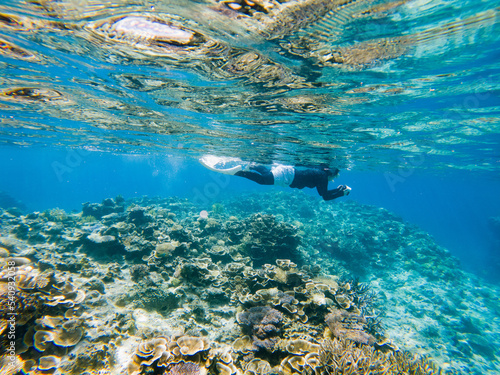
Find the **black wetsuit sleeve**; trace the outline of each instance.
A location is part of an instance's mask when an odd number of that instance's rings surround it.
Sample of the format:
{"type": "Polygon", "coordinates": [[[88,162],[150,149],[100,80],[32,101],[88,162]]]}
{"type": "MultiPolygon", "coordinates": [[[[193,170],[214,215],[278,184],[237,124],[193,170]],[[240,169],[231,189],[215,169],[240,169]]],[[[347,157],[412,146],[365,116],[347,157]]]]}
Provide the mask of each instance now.
{"type": "MultiPolygon", "coordinates": [[[[337,189],[327,190],[325,194],[320,194],[326,202],[327,201],[331,200],[344,196],[344,190],[346,189],[339,188],[335,188],[337,189]]],[[[319,190],[318,188],[318,192],[319,194],[319,190]]]]}

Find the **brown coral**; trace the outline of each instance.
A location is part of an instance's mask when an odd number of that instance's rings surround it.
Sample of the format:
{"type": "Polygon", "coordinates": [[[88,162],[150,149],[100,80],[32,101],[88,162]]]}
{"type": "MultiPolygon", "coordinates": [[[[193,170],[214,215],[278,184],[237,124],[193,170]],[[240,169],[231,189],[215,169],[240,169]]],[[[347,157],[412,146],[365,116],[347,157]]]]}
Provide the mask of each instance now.
{"type": "Polygon", "coordinates": [[[150,366],[158,359],[167,351],[167,345],[169,341],[168,338],[160,337],[149,340],[141,342],[138,346],[134,355],[133,356],[131,361],[128,366],[128,375],[134,375],[139,374],[142,370],[142,366],[150,366]]]}
{"type": "Polygon", "coordinates": [[[60,347],[71,347],[76,345],[80,341],[84,334],[83,330],[80,326],[81,324],[78,320],[61,317],[44,316],[43,318],[36,320],[35,332],[32,339],[28,336],[33,332],[29,331],[27,332],[24,340],[26,344],[31,344],[39,351],[43,352],[49,347],[51,343],[60,347]]]}
{"type": "Polygon", "coordinates": [[[61,360],[60,358],[56,356],[50,355],[51,356],[46,356],[40,357],[39,362],[38,369],[42,371],[45,371],[54,369],[58,368],[59,364],[60,364],[61,360]]]}
{"type": "Polygon", "coordinates": [[[208,350],[210,348],[210,344],[206,338],[190,336],[180,336],[175,342],[176,347],[173,348],[171,351],[175,353],[175,351],[178,346],[180,354],[187,356],[192,356],[199,352],[208,350]]]}
{"type": "MultiPolygon", "coordinates": [[[[69,308],[82,303],[85,298],[85,292],[79,289],[74,286],[71,279],[54,272],[46,272],[40,273],[39,270],[30,265],[25,264],[15,268],[13,277],[16,285],[23,293],[34,294],[47,305],[51,306],[62,305],[69,308]]],[[[6,280],[7,269],[0,270],[0,284],[2,284],[2,280],[6,280]]]]}
{"type": "Polygon", "coordinates": [[[377,339],[363,330],[366,322],[365,318],[359,315],[342,310],[335,310],[326,316],[325,320],[331,332],[338,338],[345,338],[360,344],[369,345],[373,345],[377,339]]]}
{"type": "Polygon", "coordinates": [[[320,349],[320,345],[312,343],[306,340],[298,339],[297,340],[293,340],[289,341],[286,347],[287,352],[294,354],[300,355],[308,353],[314,352],[318,353],[320,349]]]}
{"type": "Polygon", "coordinates": [[[253,343],[252,343],[256,350],[263,349],[270,351],[273,351],[280,332],[280,327],[283,320],[283,316],[279,311],[268,306],[256,306],[242,312],[237,315],[237,320],[244,328],[247,331],[252,335],[253,343]]]}

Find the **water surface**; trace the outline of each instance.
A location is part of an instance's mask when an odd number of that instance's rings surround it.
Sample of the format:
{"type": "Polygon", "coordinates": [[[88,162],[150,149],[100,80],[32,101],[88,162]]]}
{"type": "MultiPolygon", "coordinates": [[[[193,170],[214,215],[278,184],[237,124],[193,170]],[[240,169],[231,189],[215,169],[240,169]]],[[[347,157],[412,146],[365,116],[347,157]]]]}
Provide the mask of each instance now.
{"type": "Polygon", "coordinates": [[[264,162],[283,162],[306,165],[325,163],[361,170],[396,169],[404,162],[441,174],[453,169],[498,172],[498,51],[499,41],[498,4],[494,1],[321,1],[287,2],[241,12],[231,10],[225,3],[213,1],[112,2],[92,1],[11,1],[1,5],[0,27],[2,80],[0,97],[2,128],[0,140],[4,145],[69,147],[132,153],[158,151],[193,157],[206,153],[229,155],[264,162]]]}

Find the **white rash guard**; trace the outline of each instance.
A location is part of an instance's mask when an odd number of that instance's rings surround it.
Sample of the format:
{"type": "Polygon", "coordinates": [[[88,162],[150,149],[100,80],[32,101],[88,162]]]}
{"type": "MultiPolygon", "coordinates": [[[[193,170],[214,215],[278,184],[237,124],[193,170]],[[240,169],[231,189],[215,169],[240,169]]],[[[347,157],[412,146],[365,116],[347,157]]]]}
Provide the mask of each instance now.
{"type": "Polygon", "coordinates": [[[292,166],[278,165],[274,165],[271,170],[271,173],[273,174],[274,180],[274,185],[288,186],[292,183],[295,176],[295,168],[292,166]]]}

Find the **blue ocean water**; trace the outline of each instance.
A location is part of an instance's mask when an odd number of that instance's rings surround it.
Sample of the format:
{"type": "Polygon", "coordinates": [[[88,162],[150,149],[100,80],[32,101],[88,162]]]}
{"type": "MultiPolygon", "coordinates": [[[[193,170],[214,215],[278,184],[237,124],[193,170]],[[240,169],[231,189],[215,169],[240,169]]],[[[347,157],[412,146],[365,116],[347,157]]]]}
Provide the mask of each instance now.
{"type": "MultiPolygon", "coordinates": [[[[127,198],[147,196],[154,197],[178,196],[197,203],[209,210],[212,204],[229,197],[237,197],[244,193],[282,190],[292,195],[298,191],[272,186],[261,186],[241,178],[217,174],[202,167],[195,159],[165,154],[136,154],[132,155],[103,152],[90,152],[75,148],[65,149],[32,148],[28,149],[5,147],[0,151],[2,161],[0,173],[5,177],[2,181],[2,190],[25,204],[28,211],[40,211],[55,208],[79,212],[83,202],[100,202],[104,199],[121,195],[127,198]]],[[[354,170],[342,171],[332,186],[343,183],[353,188],[352,194],[344,199],[385,208],[431,234],[440,245],[448,249],[459,258],[464,268],[492,281],[498,280],[498,270],[490,260],[498,251],[498,242],[488,221],[492,217],[496,217],[500,211],[500,181],[494,174],[482,172],[458,171],[442,175],[417,169],[405,171],[405,178],[394,180],[393,172],[359,171],[354,170]]],[[[303,190],[321,201],[314,189],[303,190]]]]}

